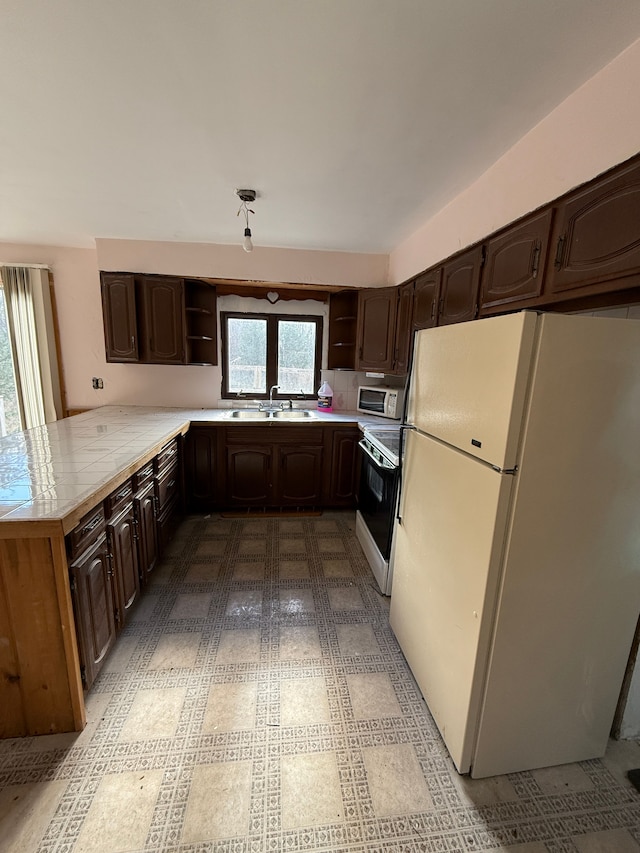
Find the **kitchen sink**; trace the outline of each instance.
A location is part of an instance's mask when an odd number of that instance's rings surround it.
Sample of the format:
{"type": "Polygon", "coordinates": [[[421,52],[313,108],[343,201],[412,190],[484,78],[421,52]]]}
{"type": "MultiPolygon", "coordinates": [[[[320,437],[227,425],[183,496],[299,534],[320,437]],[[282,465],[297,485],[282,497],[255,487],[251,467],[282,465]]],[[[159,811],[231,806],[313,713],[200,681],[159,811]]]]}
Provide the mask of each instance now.
{"type": "Polygon", "coordinates": [[[255,410],[235,410],[230,413],[230,417],[234,418],[243,419],[264,419],[268,418],[270,413],[265,411],[255,410]]]}
{"type": "Polygon", "coordinates": [[[239,410],[234,410],[229,413],[229,417],[236,419],[266,419],[271,417],[279,419],[291,419],[296,420],[314,417],[314,413],[308,410],[268,410],[243,409],[239,410]]]}
{"type": "Polygon", "coordinates": [[[313,417],[313,413],[307,410],[279,410],[273,412],[273,417],[280,419],[282,418],[287,419],[295,419],[308,418],[313,417]]]}

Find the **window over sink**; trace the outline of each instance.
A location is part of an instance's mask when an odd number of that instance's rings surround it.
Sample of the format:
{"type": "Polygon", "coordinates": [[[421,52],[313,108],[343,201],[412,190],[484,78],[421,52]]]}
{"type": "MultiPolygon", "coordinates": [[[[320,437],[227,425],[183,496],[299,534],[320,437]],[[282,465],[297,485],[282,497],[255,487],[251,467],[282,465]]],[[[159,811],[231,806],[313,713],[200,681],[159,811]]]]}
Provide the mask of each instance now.
{"type": "Polygon", "coordinates": [[[323,321],[321,316],[305,315],[221,312],[223,385],[221,394],[225,398],[247,397],[266,400],[273,385],[278,386],[272,399],[294,398],[299,399],[315,399],[320,378],[323,321]]]}

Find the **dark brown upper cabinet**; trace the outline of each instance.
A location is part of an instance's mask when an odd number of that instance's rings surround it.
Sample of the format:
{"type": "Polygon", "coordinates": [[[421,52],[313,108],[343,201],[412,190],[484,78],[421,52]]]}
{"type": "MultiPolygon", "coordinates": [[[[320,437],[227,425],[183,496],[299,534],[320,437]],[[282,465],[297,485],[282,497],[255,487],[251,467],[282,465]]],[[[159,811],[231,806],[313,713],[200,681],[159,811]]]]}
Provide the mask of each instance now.
{"type": "Polygon", "coordinates": [[[101,272],[101,284],[106,352],[107,361],[160,364],[217,364],[217,334],[216,289],[206,281],[156,275],[139,275],[132,273],[115,273],[101,272]]]}
{"type": "Polygon", "coordinates": [[[328,369],[355,369],[356,358],[357,325],[358,303],[358,291],[354,289],[331,293],[329,299],[329,328],[328,369]]]}
{"type": "Polygon", "coordinates": [[[134,274],[101,273],[101,289],[105,336],[106,358],[107,362],[137,362],[139,358],[136,305],[134,274]]]}
{"type": "Polygon", "coordinates": [[[477,246],[444,264],[442,270],[441,294],[439,302],[438,325],[446,325],[475,319],[477,312],[478,295],[482,258],[482,246],[477,246]]]}
{"type": "Polygon", "coordinates": [[[625,277],[640,274],[640,162],[636,161],[597,179],[582,189],[570,194],[558,203],[547,269],[547,293],[554,294],[606,283],[608,290],[626,286],[618,280],[625,277]]]}
{"type": "Polygon", "coordinates": [[[358,352],[356,366],[358,370],[370,370],[390,373],[394,370],[395,339],[398,292],[397,287],[363,289],[359,292],[358,313],[358,352]]]}
{"type": "Polygon", "coordinates": [[[140,317],[140,346],[141,360],[148,363],[181,364],[185,362],[185,325],[184,284],[182,279],[173,278],[141,276],[138,281],[138,304],[142,306],[140,317]]]}
{"type": "Polygon", "coordinates": [[[437,314],[442,275],[442,267],[438,266],[419,275],[414,282],[414,297],[412,327],[414,331],[434,327],[437,322],[437,314]]]}
{"type": "Polygon", "coordinates": [[[412,326],[414,294],[414,283],[413,281],[397,287],[398,295],[395,336],[393,373],[399,375],[406,375],[409,367],[413,331],[412,326]]]}
{"type": "Polygon", "coordinates": [[[480,296],[480,309],[481,313],[492,307],[507,305],[529,299],[535,299],[541,295],[553,212],[553,208],[549,208],[521,222],[505,232],[489,240],[485,247],[485,261],[482,272],[480,296]]]}

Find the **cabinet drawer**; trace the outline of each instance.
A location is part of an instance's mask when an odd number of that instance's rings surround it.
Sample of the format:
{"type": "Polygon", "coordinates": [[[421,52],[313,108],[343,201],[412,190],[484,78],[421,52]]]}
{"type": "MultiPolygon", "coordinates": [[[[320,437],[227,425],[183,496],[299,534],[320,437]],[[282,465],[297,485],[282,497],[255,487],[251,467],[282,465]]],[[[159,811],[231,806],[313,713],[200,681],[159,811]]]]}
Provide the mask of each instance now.
{"type": "Polygon", "coordinates": [[[136,494],[144,484],[151,480],[154,474],[154,461],[151,460],[133,475],[133,489],[136,494]]]}
{"type": "Polygon", "coordinates": [[[132,500],[133,490],[132,480],[130,479],[123,483],[106,498],[105,503],[106,516],[109,518],[123,506],[132,500]]]}
{"type": "Polygon", "coordinates": [[[178,450],[178,439],[174,438],[162,448],[156,457],[156,472],[161,472],[176,460],[177,462],[178,450]]]}
{"type": "Polygon", "coordinates": [[[69,552],[71,559],[77,558],[80,554],[94,543],[105,530],[105,512],[103,504],[101,503],[84,516],[78,525],[67,537],[67,543],[69,552]]]}
{"type": "Polygon", "coordinates": [[[158,512],[161,513],[168,503],[177,498],[179,493],[179,486],[178,465],[174,464],[161,473],[157,478],[156,483],[156,492],[158,500],[158,512]]]}

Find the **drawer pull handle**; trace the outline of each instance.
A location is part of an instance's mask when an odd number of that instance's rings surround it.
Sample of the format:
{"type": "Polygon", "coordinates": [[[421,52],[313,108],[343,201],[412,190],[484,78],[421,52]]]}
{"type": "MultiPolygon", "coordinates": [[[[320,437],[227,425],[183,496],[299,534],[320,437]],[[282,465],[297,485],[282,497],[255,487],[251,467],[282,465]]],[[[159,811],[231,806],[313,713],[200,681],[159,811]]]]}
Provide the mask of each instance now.
{"type": "Polygon", "coordinates": [[[129,487],[127,487],[115,495],[115,500],[118,501],[124,498],[130,494],[131,494],[131,491],[129,487]]]}
{"type": "Polygon", "coordinates": [[[102,521],[102,516],[97,516],[90,522],[82,528],[80,536],[83,536],[88,533],[95,529],[102,521]]]}
{"type": "Polygon", "coordinates": [[[169,481],[166,486],[167,490],[171,489],[176,483],[176,481],[177,480],[173,479],[169,481]]]}

